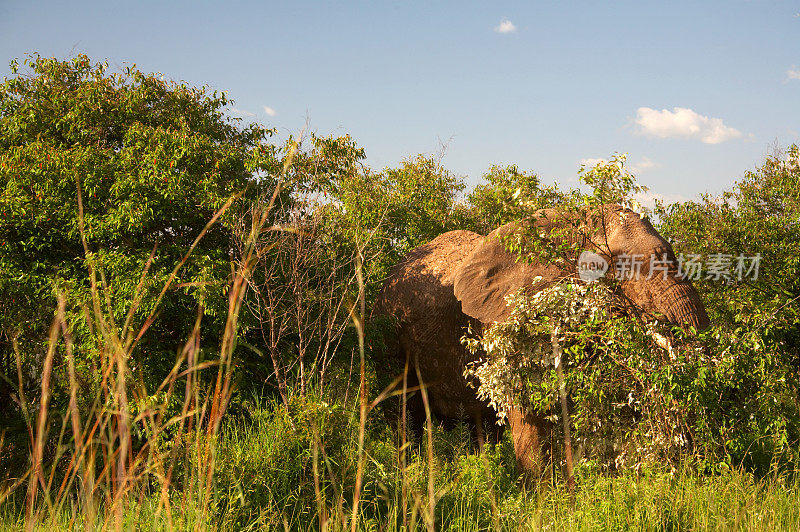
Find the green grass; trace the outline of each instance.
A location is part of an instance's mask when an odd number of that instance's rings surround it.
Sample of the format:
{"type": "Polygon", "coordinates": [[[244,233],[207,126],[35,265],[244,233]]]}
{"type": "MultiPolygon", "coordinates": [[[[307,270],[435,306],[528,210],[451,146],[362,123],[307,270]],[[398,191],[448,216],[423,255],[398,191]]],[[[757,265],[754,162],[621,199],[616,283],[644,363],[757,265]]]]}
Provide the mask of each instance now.
{"type": "MultiPolygon", "coordinates": [[[[612,476],[583,463],[578,469],[578,488],[573,501],[558,477],[529,490],[517,479],[513,466],[513,450],[508,437],[479,454],[471,449],[467,427],[459,426],[449,431],[433,427],[433,461],[429,461],[424,444],[410,447],[407,468],[400,469],[395,434],[375,412],[366,429],[362,495],[356,530],[425,530],[428,524],[439,530],[800,530],[800,484],[795,476],[783,473],[758,480],[752,474],[734,470],[704,476],[688,465],[676,471],[653,466],[612,476]],[[432,474],[435,497],[435,522],[426,518],[428,477],[432,474]]],[[[251,404],[248,415],[229,419],[218,438],[212,495],[208,504],[196,497],[200,488],[186,474],[200,469],[186,462],[169,491],[170,516],[166,511],[157,481],[143,482],[125,499],[123,530],[213,529],[224,530],[338,530],[351,529],[350,517],[357,469],[358,411],[316,399],[294,397],[288,407],[279,403],[251,404]]],[[[108,526],[111,513],[98,504],[95,519],[88,521],[79,502],[67,499],[52,507],[41,504],[36,529],[102,530],[108,526]]],[[[24,503],[11,496],[0,508],[0,527],[11,530],[24,528],[24,503]]]]}

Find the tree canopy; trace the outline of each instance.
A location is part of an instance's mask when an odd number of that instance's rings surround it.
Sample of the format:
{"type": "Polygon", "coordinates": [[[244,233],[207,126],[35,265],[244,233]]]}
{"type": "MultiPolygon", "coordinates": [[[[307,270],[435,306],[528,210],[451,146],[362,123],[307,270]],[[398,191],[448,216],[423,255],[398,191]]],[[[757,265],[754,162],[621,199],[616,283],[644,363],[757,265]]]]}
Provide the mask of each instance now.
{"type": "MultiPolygon", "coordinates": [[[[121,327],[132,307],[136,327],[152,312],[159,293],[196,238],[232,197],[236,200],[206,232],[171,285],[170,297],[163,299],[162,311],[167,317],[145,339],[156,338],[145,353],[157,360],[156,350],[171,357],[193,321],[197,307],[213,317],[226,307],[224,295],[231,272],[233,222],[243,200],[275,186],[281,167],[276,147],[268,142],[274,131],[252,124],[244,127],[224,114],[229,101],[226,94],[167,81],[132,67],[109,73],[108,65],[81,55],[67,62],[34,56],[21,65],[11,63],[14,76],[0,84],[0,320],[5,338],[24,337],[23,349],[36,351],[52,319],[58,292],[67,298],[78,338],[90,334],[82,309],[91,306],[89,265],[93,265],[110,314],[121,327]]],[[[215,338],[212,319],[208,339],[215,338]]]]}

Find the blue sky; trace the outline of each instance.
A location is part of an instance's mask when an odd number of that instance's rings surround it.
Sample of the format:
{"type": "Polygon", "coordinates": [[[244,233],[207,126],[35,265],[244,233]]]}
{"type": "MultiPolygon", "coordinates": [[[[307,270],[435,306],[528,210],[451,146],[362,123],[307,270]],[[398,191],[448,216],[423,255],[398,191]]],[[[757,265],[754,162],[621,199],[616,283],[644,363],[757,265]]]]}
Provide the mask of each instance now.
{"type": "Polygon", "coordinates": [[[9,75],[8,62],[31,52],[64,58],[80,52],[118,66],[135,63],[145,71],[161,72],[170,78],[229,91],[239,115],[277,128],[283,137],[302,130],[308,118],[311,129],[321,134],[349,134],[366,149],[369,165],[378,170],[417,153],[437,153],[445,143],[444,165],[474,185],[490,165],[514,163],[538,173],[546,181],[574,184],[580,161],[608,157],[615,151],[626,152],[642,183],[666,199],[692,198],[703,192],[720,193],[775,149],[800,141],[800,1],[654,2],[276,2],[138,1],[116,2],[0,0],[0,76],[9,75]]]}

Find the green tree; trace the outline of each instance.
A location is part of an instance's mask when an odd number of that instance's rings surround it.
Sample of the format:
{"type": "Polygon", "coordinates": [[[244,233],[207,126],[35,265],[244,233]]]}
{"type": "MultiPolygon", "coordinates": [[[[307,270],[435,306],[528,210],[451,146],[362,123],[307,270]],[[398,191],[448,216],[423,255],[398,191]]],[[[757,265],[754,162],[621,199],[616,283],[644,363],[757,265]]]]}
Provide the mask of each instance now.
{"type": "Polygon", "coordinates": [[[723,265],[724,275],[718,278],[706,269],[693,282],[703,297],[715,330],[710,340],[718,363],[709,374],[705,391],[709,400],[702,405],[708,424],[706,428],[709,440],[716,442],[735,460],[768,468],[775,452],[783,452],[796,446],[800,436],[800,257],[796,248],[800,237],[800,159],[797,145],[792,145],[785,154],[772,156],[720,197],[704,196],[701,201],[675,204],[660,209],[660,232],[672,240],[676,252],[685,256],[698,255],[706,265],[712,259],[723,265]]]}
{"type": "Polygon", "coordinates": [[[360,249],[364,259],[366,279],[372,294],[377,290],[391,267],[402,259],[408,251],[435,238],[442,233],[459,228],[457,200],[464,189],[462,180],[447,170],[433,158],[421,155],[404,160],[397,168],[387,168],[378,173],[356,163],[363,157],[363,152],[355,149],[348,139],[323,139],[317,143],[315,157],[327,160],[350,161],[343,165],[339,163],[339,170],[326,172],[320,175],[316,197],[323,197],[315,206],[324,216],[330,227],[331,245],[360,249]],[[327,156],[329,152],[350,154],[339,159],[327,156]]]}
{"type": "MultiPolygon", "coordinates": [[[[41,351],[59,291],[67,297],[69,319],[75,329],[76,354],[88,379],[93,375],[92,331],[85,310],[92,308],[90,264],[97,271],[103,309],[121,329],[131,311],[131,330],[137,330],[155,309],[158,294],[195,239],[232,196],[239,198],[203,236],[160,304],[160,317],[142,338],[133,367],[147,380],[153,368],[171,368],[175,353],[192,326],[198,307],[207,315],[202,340],[215,347],[222,327],[233,252],[231,229],[242,202],[274,187],[282,165],[275,147],[267,141],[274,132],[257,125],[242,126],[224,113],[230,101],[225,94],[171,82],[130,67],[111,73],[107,66],[82,55],[67,61],[33,56],[22,65],[11,62],[13,75],[0,85],[0,321],[8,361],[10,339],[17,338],[27,363],[35,366],[36,353],[41,351]]],[[[33,366],[24,374],[37,375],[33,366]]]]}
{"type": "Polygon", "coordinates": [[[487,234],[501,225],[524,218],[532,211],[555,206],[563,201],[564,195],[556,185],[543,186],[539,177],[530,171],[521,170],[515,165],[501,166],[493,164],[483,176],[483,182],[475,187],[467,196],[468,209],[465,217],[469,219],[464,223],[483,235],[487,234]]]}
{"type": "MultiPolygon", "coordinates": [[[[247,335],[247,340],[256,350],[242,358],[254,380],[271,382],[274,374],[282,398],[287,401],[288,382],[298,382],[302,392],[309,381],[326,382],[329,368],[345,379],[357,341],[348,310],[359,300],[358,274],[363,274],[365,311],[369,309],[389,270],[410,250],[458,226],[456,202],[464,184],[433,159],[422,155],[403,161],[398,167],[376,172],[364,165],[365,152],[349,136],[323,137],[313,133],[301,140],[290,139],[287,146],[296,143],[299,147],[287,172],[286,193],[280,211],[288,213],[284,221],[289,230],[265,232],[258,240],[260,263],[249,283],[248,306],[257,326],[247,335]]],[[[380,344],[381,325],[369,323],[367,335],[375,334],[375,343],[380,344]]]]}

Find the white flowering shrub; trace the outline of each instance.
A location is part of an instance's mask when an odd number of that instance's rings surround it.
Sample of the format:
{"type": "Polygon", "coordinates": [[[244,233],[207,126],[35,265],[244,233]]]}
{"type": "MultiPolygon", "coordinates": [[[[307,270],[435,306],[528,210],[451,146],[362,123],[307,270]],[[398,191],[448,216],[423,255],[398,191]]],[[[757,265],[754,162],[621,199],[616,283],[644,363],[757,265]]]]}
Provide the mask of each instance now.
{"type": "Polygon", "coordinates": [[[646,214],[646,209],[634,196],[648,191],[647,187],[638,183],[636,177],[624,167],[627,160],[627,154],[621,153],[615,153],[609,161],[601,161],[597,164],[589,167],[582,165],[578,172],[580,181],[593,188],[593,193],[586,198],[586,204],[602,205],[608,203],[618,203],[625,207],[641,214],[646,214]]]}
{"type": "Polygon", "coordinates": [[[532,295],[520,291],[507,297],[507,303],[513,310],[506,321],[493,323],[481,336],[465,336],[462,341],[472,353],[484,353],[484,357],[466,367],[464,374],[466,378],[478,380],[477,394],[480,399],[485,400],[498,412],[500,422],[504,421],[506,409],[515,404],[541,411],[547,410],[555,396],[549,393],[555,389],[547,370],[556,368],[550,341],[554,330],[561,345],[570,344],[579,329],[599,323],[607,318],[611,292],[600,283],[586,284],[564,282],[555,284],[532,295]]]}
{"type": "MultiPolygon", "coordinates": [[[[688,411],[672,398],[674,369],[679,376],[682,372],[679,361],[695,363],[701,353],[687,342],[675,337],[668,326],[628,313],[612,287],[600,282],[585,284],[579,281],[566,280],[530,294],[520,291],[507,298],[512,311],[506,321],[493,323],[480,334],[468,333],[461,342],[480,359],[466,367],[464,374],[469,381],[477,383],[477,395],[497,410],[499,423],[504,423],[508,408],[516,406],[556,421],[560,414],[556,407],[558,387],[555,368],[560,361],[563,365],[567,390],[571,402],[570,424],[581,456],[599,459],[605,466],[618,467],[641,463],[644,459],[670,455],[689,446],[691,437],[686,418],[688,411]],[[555,338],[560,348],[554,351],[552,343],[555,338]]],[[[560,424],[553,422],[553,429],[557,431],[560,424]]]]}

